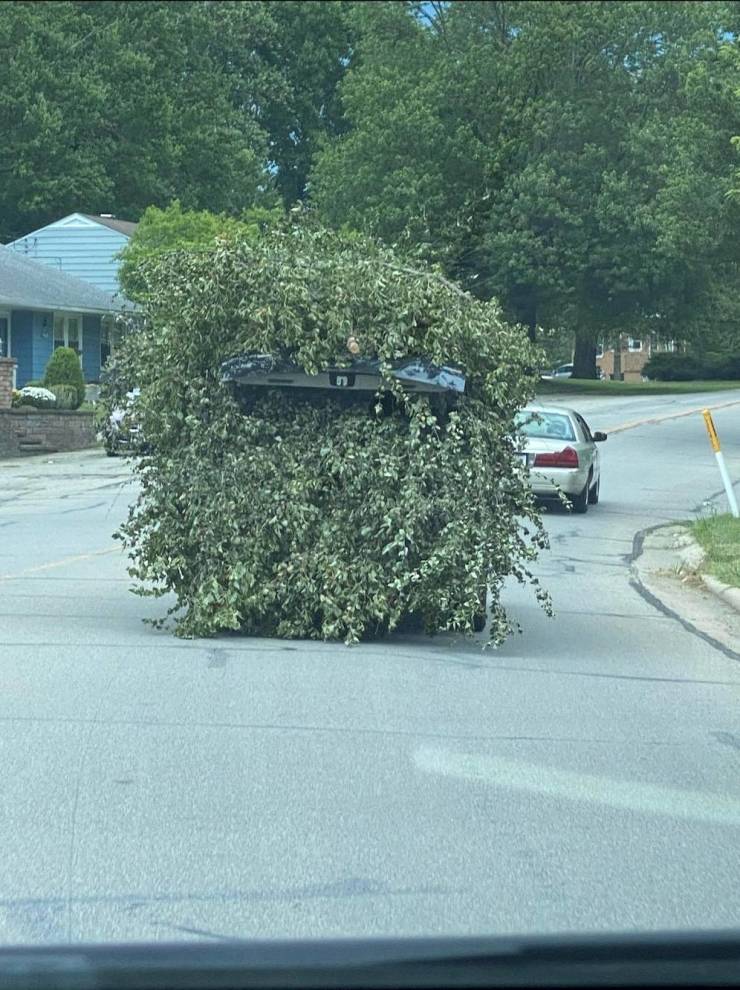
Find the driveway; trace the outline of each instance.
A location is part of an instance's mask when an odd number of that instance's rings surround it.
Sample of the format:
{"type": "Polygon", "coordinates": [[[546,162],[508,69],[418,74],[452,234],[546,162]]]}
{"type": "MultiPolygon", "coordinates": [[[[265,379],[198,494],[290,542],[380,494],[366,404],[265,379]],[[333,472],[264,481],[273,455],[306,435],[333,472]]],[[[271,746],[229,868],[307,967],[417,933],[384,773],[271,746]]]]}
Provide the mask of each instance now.
{"type": "MultiPolygon", "coordinates": [[[[538,570],[554,597],[557,618],[547,619],[524,590],[509,586],[504,597],[525,631],[494,652],[454,636],[396,638],[348,649],[341,645],[229,637],[185,642],[141,623],[164,612],[165,603],[130,595],[124,557],[110,537],[134,492],[127,462],[91,452],[0,465],[0,844],[0,939],[5,942],[346,935],[500,933],[737,927],[740,916],[736,863],[740,834],[740,668],[737,653],[696,634],[645,599],[630,583],[629,560],[638,530],[691,515],[721,487],[699,414],[617,432],[605,445],[601,504],[581,518],[555,511],[546,517],[552,543],[538,570]]],[[[701,396],[668,397],[634,407],[635,399],[577,403],[597,428],[702,406],[701,396]]],[[[740,480],[740,404],[715,414],[732,474],[740,480]]]]}

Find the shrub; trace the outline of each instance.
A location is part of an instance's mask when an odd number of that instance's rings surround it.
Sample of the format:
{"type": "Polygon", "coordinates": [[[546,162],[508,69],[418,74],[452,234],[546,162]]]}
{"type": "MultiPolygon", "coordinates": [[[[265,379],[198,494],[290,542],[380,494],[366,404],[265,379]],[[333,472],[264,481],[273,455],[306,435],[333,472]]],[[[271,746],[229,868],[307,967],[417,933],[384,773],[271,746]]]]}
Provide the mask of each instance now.
{"type": "Polygon", "coordinates": [[[56,398],[53,392],[41,387],[29,386],[25,386],[19,392],[19,398],[18,405],[23,406],[29,406],[41,409],[51,409],[56,407],[56,398]]]}
{"type": "Polygon", "coordinates": [[[79,357],[74,349],[66,347],[60,347],[53,351],[45,370],[43,386],[49,388],[59,384],[72,385],[77,389],[79,397],[78,405],[85,399],[85,384],[79,357]]]}
{"type": "Polygon", "coordinates": [[[240,240],[205,252],[172,254],[146,263],[146,324],[128,335],[118,362],[121,379],[142,386],[136,410],[144,438],[153,438],[153,449],[135,466],[142,487],[119,536],[127,547],[140,594],[175,594],[179,635],[208,635],[227,628],[282,637],[339,638],[349,642],[393,628],[408,614],[422,616],[426,629],[472,630],[486,584],[492,599],[490,638],[498,643],[511,629],[499,596],[506,576],[530,583],[547,610],[550,602],[528,568],[546,539],[517,450],[514,415],[533,393],[539,357],[519,330],[504,323],[497,303],[474,300],[432,269],[407,262],[371,240],[294,225],[254,241],[240,240]],[[311,374],[348,358],[348,337],[357,336],[363,355],[384,361],[382,395],[362,405],[342,403],[334,393],[315,393],[310,401],[289,390],[265,390],[245,416],[235,396],[220,381],[220,363],[245,351],[283,354],[311,374]],[[471,386],[446,421],[436,419],[429,398],[401,392],[386,363],[408,354],[463,368],[471,386]]]}
{"type": "Polygon", "coordinates": [[[740,354],[708,352],[702,355],[690,354],[660,353],[654,354],[645,365],[644,372],[650,379],[666,381],[715,380],[740,380],[740,354]]]}
{"type": "Polygon", "coordinates": [[[651,356],[643,370],[643,374],[652,380],[667,381],[688,381],[703,378],[704,366],[694,357],[689,355],[670,353],[659,353],[651,356]]]}
{"type": "Polygon", "coordinates": [[[57,400],[57,408],[65,410],[73,410],[78,408],[81,404],[78,387],[73,384],[59,384],[53,386],[52,390],[57,400]]]}
{"type": "Polygon", "coordinates": [[[726,353],[714,353],[710,352],[703,358],[704,377],[719,380],[736,380],[740,379],[740,354],[726,353]]]}

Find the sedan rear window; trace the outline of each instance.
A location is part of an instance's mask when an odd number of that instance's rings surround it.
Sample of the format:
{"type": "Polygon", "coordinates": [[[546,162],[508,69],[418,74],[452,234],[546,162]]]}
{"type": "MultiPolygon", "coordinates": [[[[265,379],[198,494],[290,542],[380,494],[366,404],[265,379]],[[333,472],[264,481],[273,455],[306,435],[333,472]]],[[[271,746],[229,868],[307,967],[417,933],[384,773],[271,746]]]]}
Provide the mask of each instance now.
{"type": "Polygon", "coordinates": [[[567,415],[542,411],[525,411],[516,415],[516,423],[520,432],[526,436],[533,438],[558,439],[574,441],[576,438],[571,420],[567,415]]]}

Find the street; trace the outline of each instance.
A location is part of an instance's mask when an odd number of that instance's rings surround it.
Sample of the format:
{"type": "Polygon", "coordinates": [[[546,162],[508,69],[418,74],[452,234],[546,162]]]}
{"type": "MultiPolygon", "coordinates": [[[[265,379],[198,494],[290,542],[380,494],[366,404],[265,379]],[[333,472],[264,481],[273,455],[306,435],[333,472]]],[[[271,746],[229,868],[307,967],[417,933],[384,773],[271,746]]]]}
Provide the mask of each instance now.
{"type": "Polygon", "coordinates": [[[713,405],[731,477],[740,480],[740,402],[737,393],[571,401],[597,430],[628,425],[602,447],[602,503],[578,518],[558,509],[545,515],[552,544],[536,568],[553,597],[556,617],[546,618],[527,589],[509,586],[503,599],[524,631],[495,651],[458,636],[399,636],[359,646],[225,636],[212,640],[181,641],[140,621],[164,615],[168,602],[131,595],[121,548],[111,537],[134,495],[129,461],[95,451],[0,463],[0,843],[0,941],[8,943],[256,937],[542,933],[736,927],[740,916],[737,857],[740,840],[740,660],[734,651],[697,634],[642,596],[629,579],[635,534],[665,522],[693,517],[710,498],[725,512],[717,469],[700,414],[662,417],[713,405]]]}

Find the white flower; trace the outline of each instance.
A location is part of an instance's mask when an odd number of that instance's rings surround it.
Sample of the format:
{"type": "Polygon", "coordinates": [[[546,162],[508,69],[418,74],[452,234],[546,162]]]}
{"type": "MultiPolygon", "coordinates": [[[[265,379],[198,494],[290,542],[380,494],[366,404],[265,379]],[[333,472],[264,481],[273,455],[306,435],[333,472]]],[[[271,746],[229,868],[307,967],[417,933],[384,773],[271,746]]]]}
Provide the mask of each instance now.
{"type": "Polygon", "coordinates": [[[21,395],[33,398],[38,400],[47,401],[53,405],[56,401],[56,397],[53,392],[42,387],[32,386],[26,386],[20,390],[21,395]]]}

